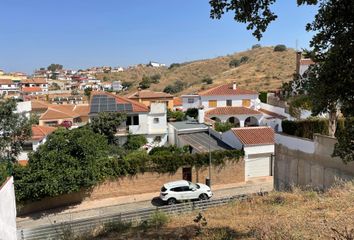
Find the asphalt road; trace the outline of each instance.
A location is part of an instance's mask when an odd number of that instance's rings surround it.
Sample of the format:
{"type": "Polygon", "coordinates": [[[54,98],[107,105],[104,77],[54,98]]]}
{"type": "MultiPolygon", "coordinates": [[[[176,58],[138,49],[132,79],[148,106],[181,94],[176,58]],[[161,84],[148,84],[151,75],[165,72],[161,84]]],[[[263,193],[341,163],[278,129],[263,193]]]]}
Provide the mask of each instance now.
{"type": "MultiPolygon", "coordinates": [[[[112,214],[148,208],[159,206],[162,204],[157,196],[152,199],[147,201],[143,201],[126,203],[121,204],[90,209],[79,211],[68,212],[61,209],[54,210],[49,213],[45,213],[33,214],[29,216],[22,218],[17,218],[17,229],[25,229],[37,227],[50,224],[63,222],[70,221],[78,219],[83,219],[101,216],[103,215],[112,214]]],[[[262,191],[269,191],[273,190],[273,181],[264,181],[266,182],[252,183],[247,184],[237,187],[224,189],[214,190],[213,192],[214,194],[213,198],[219,198],[237,195],[242,194],[247,194],[256,193],[262,191]]]]}

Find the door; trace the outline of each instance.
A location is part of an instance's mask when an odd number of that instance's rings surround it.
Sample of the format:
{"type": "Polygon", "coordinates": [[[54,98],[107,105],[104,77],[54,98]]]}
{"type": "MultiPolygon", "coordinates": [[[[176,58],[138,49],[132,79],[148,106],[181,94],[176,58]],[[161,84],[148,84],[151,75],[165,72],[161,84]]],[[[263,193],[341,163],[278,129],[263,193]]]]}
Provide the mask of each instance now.
{"type": "Polygon", "coordinates": [[[186,180],[191,182],[192,180],[192,172],[191,167],[187,167],[182,169],[183,180],[186,180]]]}
{"type": "Polygon", "coordinates": [[[269,155],[256,154],[254,155],[249,155],[245,162],[245,176],[246,180],[250,178],[257,177],[270,176],[271,174],[271,167],[270,160],[271,156],[269,155]]]}
{"type": "Polygon", "coordinates": [[[242,106],[245,107],[250,107],[251,103],[250,99],[243,99],[242,102],[242,106]]]}

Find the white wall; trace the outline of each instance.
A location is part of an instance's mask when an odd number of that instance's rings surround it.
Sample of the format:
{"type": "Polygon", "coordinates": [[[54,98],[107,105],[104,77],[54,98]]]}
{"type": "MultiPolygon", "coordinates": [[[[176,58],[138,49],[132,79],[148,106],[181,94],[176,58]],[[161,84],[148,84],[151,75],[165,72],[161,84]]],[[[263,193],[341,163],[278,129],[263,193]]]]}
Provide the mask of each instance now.
{"type": "Polygon", "coordinates": [[[16,230],[16,205],[14,188],[14,184],[13,177],[10,177],[7,181],[2,187],[0,185],[0,239],[3,240],[15,240],[17,239],[16,230]]]}
{"type": "Polygon", "coordinates": [[[288,118],[290,120],[294,119],[290,116],[291,115],[285,112],[285,108],[277,107],[269,104],[263,103],[261,101],[260,106],[261,108],[269,111],[272,112],[276,113],[288,118]]]}
{"type": "Polygon", "coordinates": [[[277,144],[281,144],[285,146],[290,149],[295,150],[300,150],[303,152],[310,153],[314,153],[315,151],[315,142],[308,139],[291,136],[282,134],[275,134],[275,141],[277,144]]]}
{"type": "Polygon", "coordinates": [[[187,109],[194,108],[199,108],[201,104],[200,99],[201,98],[197,95],[183,95],[185,96],[181,96],[182,100],[182,107],[183,111],[186,111],[187,109]],[[194,99],[194,102],[192,103],[188,103],[188,99],[194,99]]]}
{"type": "Polygon", "coordinates": [[[246,146],[244,147],[245,155],[245,159],[248,159],[248,155],[255,154],[267,153],[271,153],[273,154],[275,150],[274,144],[269,144],[271,145],[264,145],[246,146]]]}
{"type": "Polygon", "coordinates": [[[242,105],[242,100],[245,99],[249,99],[251,100],[251,104],[250,108],[255,108],[256,100],[258,99],[258,95],[256,94],[254,95],[229,95],[221,96],[223,95],[217,96],[201,96],[201,104],[203,105],[205,110],[211,109],[213,108],[209,108],[209,100],[217,100],[217,107],[226,107],[226,100],[232,100],[232,106],[237,106],[241,107],[242,105]]]}
{"type": "Polygon", "coordinates": [[[30,117],[30,113],[32,109],[31,101],[26,101],[22,102],[18,102],[16,108],[16,112],[18,113],[22,113],[27,117],[29,118],[30,117]]]}
{"type": "Polygon", "coordinates": [[[268,126],[272,127],[275,132],[282,132],[282,120],[277,118],[274,118],[268,119],[264,117],[261,122],[260,125],[267,126],[268,126]]]}

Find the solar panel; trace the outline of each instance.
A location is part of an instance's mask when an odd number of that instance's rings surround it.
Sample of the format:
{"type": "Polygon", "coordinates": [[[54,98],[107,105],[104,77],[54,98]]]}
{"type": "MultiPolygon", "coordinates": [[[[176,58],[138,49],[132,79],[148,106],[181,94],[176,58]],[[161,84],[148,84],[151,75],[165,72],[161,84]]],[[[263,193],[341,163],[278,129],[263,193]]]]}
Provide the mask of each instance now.
{"type": "Polygon", "coordinates": [[[125,110],[129,112],[133,110],[132,108],[132,104],[125,104],[125,110]]]}
{"type": "Polygon", "coordinates": [[[107,105],[108,107],[108,111],[113,112],[117,111],[116,110],[116,104],[109,104],[107,105]]]}
{"type": "Polygon", "coordinates": [[[90,109],[90,113],[95,113],[99,112],[99,105],[91,105],[90,109]]]}
{"type": "Polygon", "coordinates": [[[124,104],[117,104],[117,111],[120,112],[124,112],[125,111],[124,104]]]}
{"type": "Polygon", "coordinates": [[[100,112],[104,112],[108,110],[108,109],[107,105],[100,105],[100,110],[99,108],[100,112]]]}
{"type": "Polygon", "coordinates": [[[99,97],[95,95],[94,95],[92,100],[91,103],[94,104],[98,104],[99,102],[99,97]]]}

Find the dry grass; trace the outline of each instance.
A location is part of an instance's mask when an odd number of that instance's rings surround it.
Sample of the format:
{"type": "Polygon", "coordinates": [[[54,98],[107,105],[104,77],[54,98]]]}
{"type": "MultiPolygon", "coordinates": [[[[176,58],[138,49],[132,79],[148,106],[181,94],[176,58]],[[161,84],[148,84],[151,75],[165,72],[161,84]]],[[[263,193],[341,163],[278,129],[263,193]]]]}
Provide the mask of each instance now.
{"type": "Polygon", "coordinates": [[[134,230],[122,235],[112,234],[103,239],[195,239],[199,240],[244,239],[334,239],[354,239],[354,182],[340,184],[325,193],[319,193],[312,191],[302,191],[298,189],[294,189],[290,192],[273,192],[266,196],[262,197],[255,197],[243,202],[234,202],[222,207],[218,207],[206,210],[202,213],[205,217],[207,221],[207,225],[199,228],[197,224],[193,220],[198,213],[192,213],[172,218],[167,225],[158,230],[138,231],[134,230]]]}
{"type": "MultiPolygon", "coordinates": [[[[112,79],[117,79],[134,83],[132,91],[136,90],[136,88],[144,75],[150,76],[157,73],[161,75],[161,79],[159,84],[152,84],[150,88],[153,90],[162,91],[164,87],[176,80],[182,80],[189,86],[181,93],[190,93],[199,91],[203,87],[202,80],[205,77],[211,77],[214,81],[212,86],[222,84],[236,80],[241,87],[259,91],[273,89],[280,87],[282,83],[290,80],[295,70],[295,52],[292,48],[284,52],[274,52],[272,47],[264,47],[257,49],[249,50],[226,56],[210,59],[190,62],[178,67],[170,69],[164,68],[154,68],[141,66],[119,73],[105,74],[112,79]],[[229,68],[229,62],[233,59],[239,59],[243,56],[248,56],[250,60],[236,68],[229,68]]],[[[99,75],[98,78],[102,79],[104,75],[99,75]]]]}

